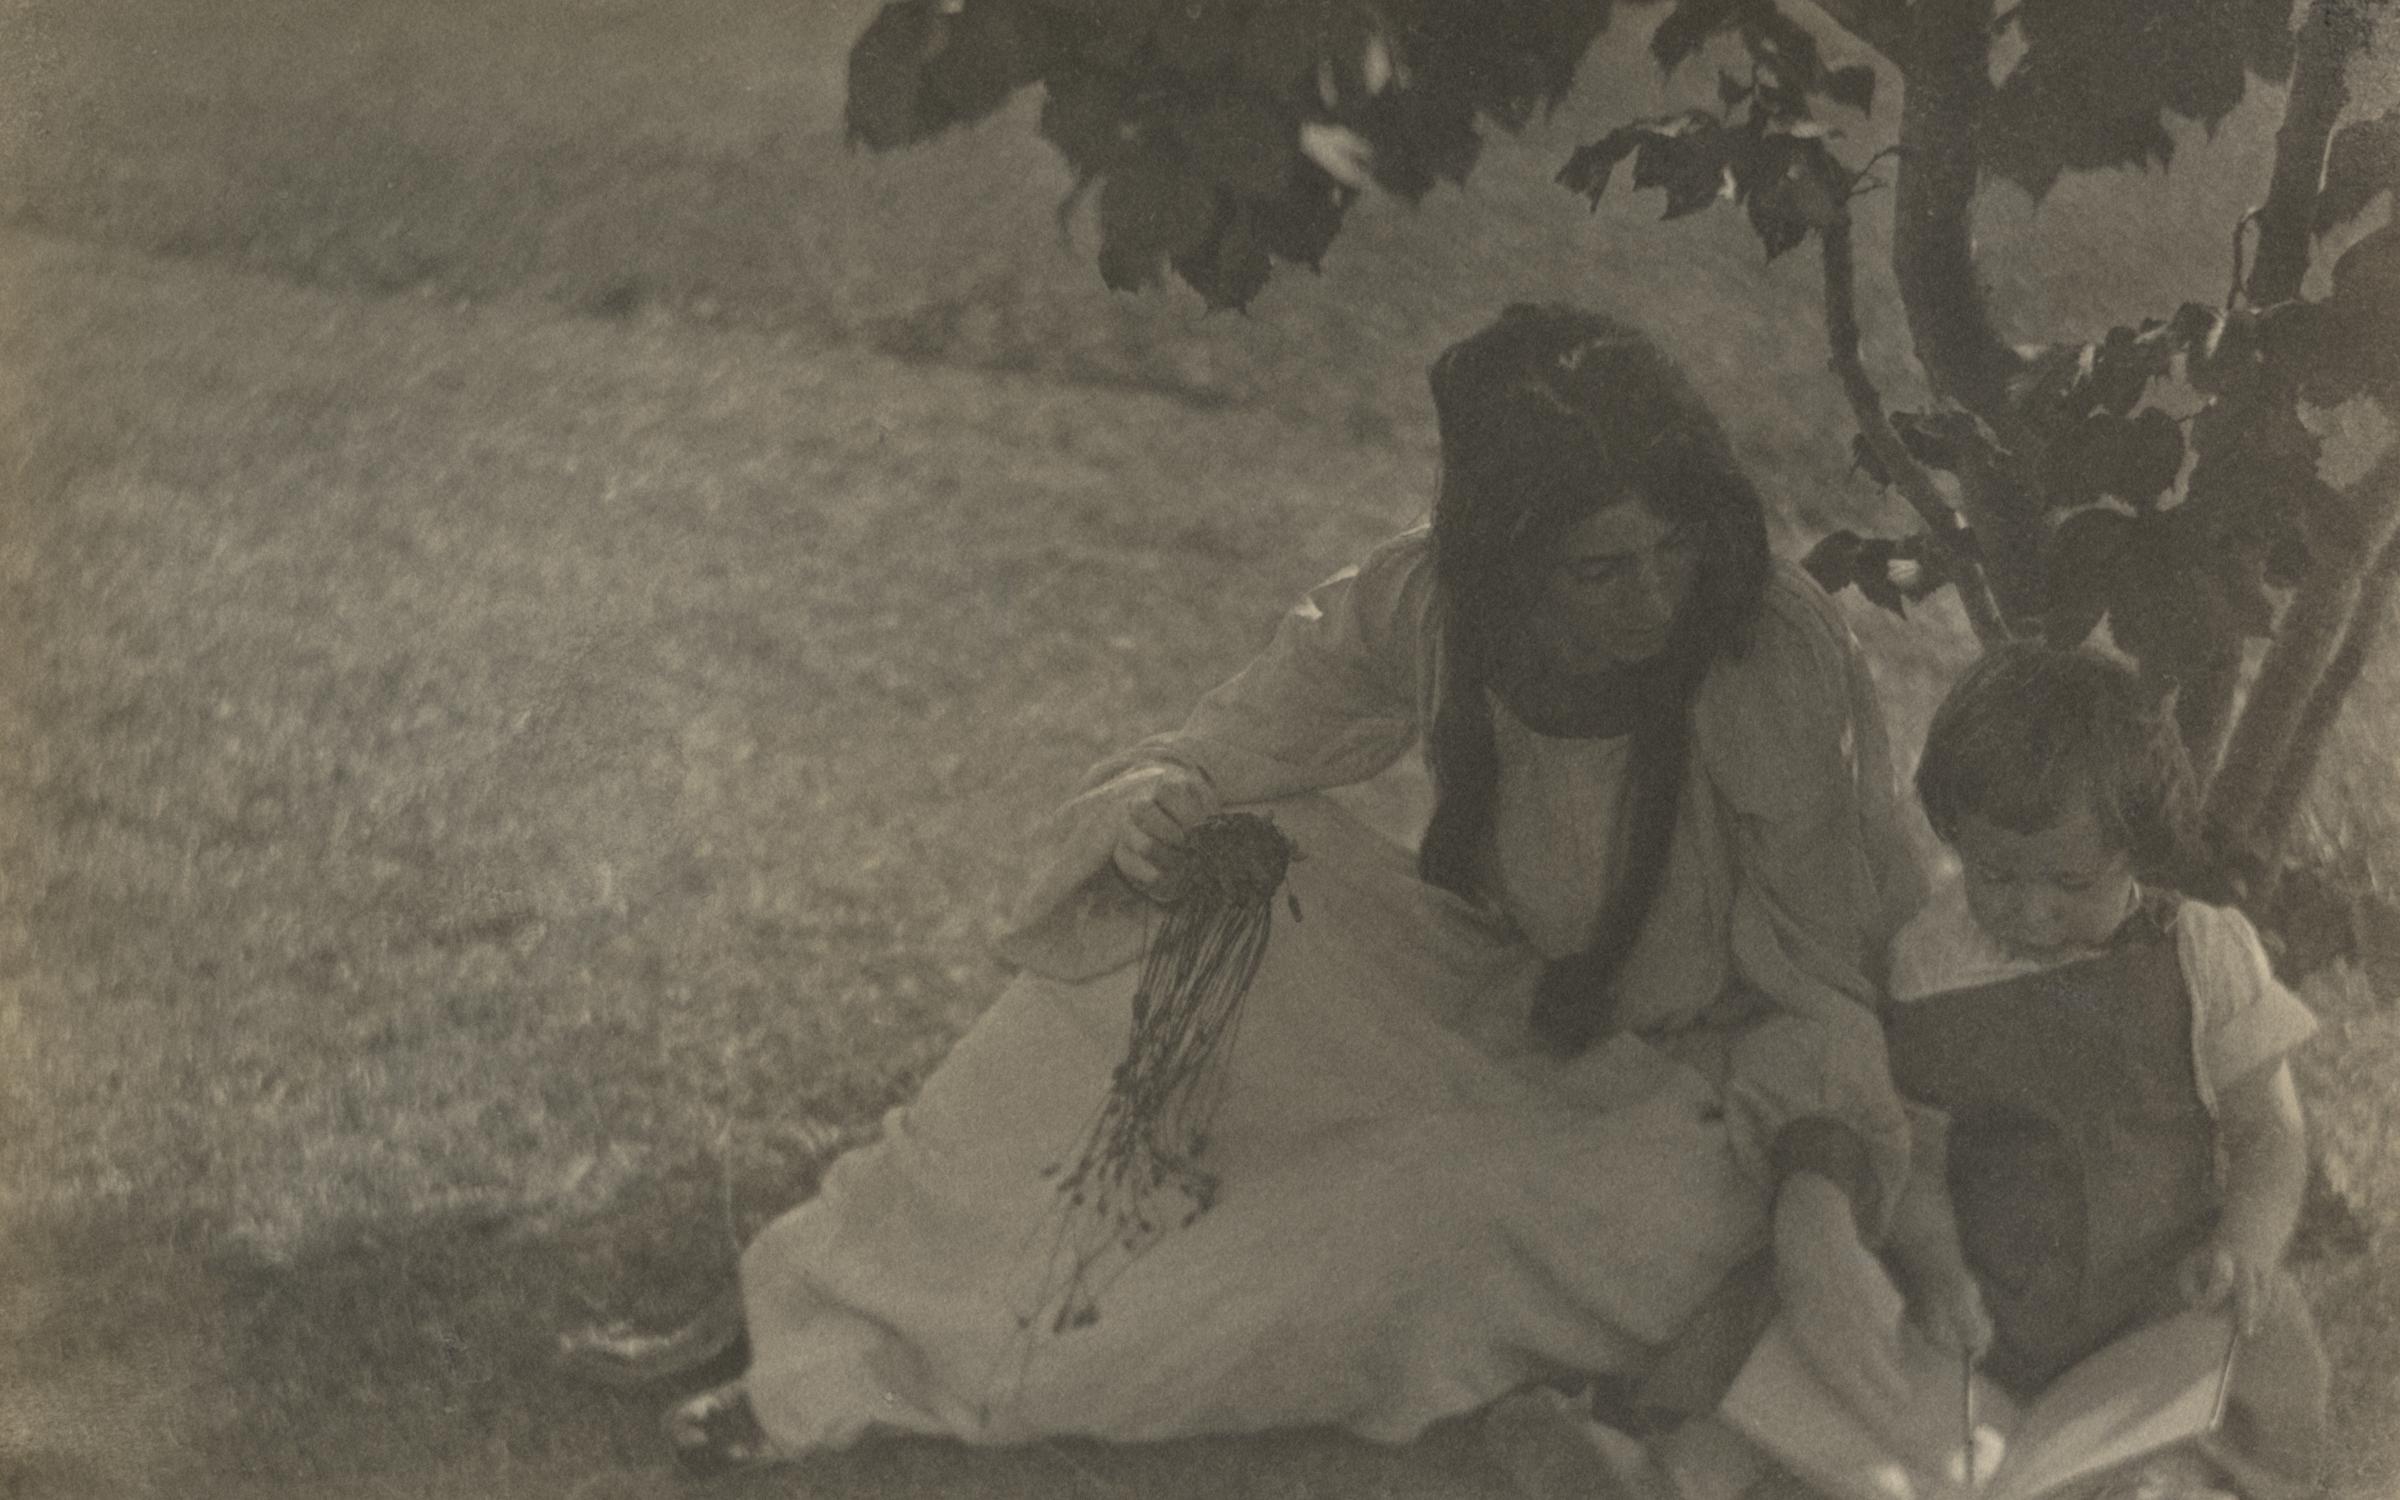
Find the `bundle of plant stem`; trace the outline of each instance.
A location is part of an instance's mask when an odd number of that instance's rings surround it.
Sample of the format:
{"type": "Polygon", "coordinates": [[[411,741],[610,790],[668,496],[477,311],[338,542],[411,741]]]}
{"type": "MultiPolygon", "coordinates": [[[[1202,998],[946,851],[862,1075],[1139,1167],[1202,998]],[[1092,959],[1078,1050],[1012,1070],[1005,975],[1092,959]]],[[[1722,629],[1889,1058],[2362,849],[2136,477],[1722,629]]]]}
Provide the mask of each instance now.
{"type": "Polygon", "coordinates": [[[1133,998],[1127,1050],[1111,1075],[1109,1091],[1073,1158],[1050,1169],[1063,1202],[1050,1276],[1038,1318],[1058,1333],[1094,1321],[1100,1267],[1124,1265],[1166,1230],[1193,1222],[1215,1199],[1216,1178],[1200,1164],[1213,1114],[1223,1098],[1244,1001],[1271,937],[1274,904],[1295,853],[1292,843],[1263,815],[1232,813],[1213,817],[1190,830],[1169,884],[1155,895],[1162,911],[1145,944],[1133,998]]]}

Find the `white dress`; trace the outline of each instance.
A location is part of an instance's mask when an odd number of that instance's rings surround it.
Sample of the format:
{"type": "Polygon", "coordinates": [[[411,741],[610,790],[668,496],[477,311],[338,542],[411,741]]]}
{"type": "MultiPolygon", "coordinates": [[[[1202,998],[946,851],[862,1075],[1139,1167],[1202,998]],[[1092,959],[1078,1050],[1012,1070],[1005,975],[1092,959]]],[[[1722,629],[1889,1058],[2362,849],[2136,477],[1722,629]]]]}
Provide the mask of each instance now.
{"type": "Polygon", "coordinates": [[[1312,593],[1257,662],[1202,703],[1187,725],[1099,769],[1096,781],[1156,757],[1203,766],[1227,801],[1267,813],[1301,851],[1253,986],[1204,1162],[1220,1184],[1213,1208],[1111,1268],[1091,1324],[1058,1333],[1036,1318],[1062,1206],[1047,1169],[1072,1152],[1123,1052],[1146,907],[1102,873],[1113,834],[1097,798],[1070,804],[1004,951],[1026,967],[874,1142],[832,1165],[817,1196],[762,1231],[742,1261],[752,1407],[782,1450],[846,1445],[872,1426],[999,1443],[1067,1433],[1131,1440],[1320,1423],[1394,1441],[1552,1372],[1640,1369],[1734,1266],[1762,1246],[1778,1131],[1795,1120],[1832,1118],[1856,1132],[1890,1201],[1905,1171],[1906,1122],[1889,1090],[1872,1013],[1883,951],[1918,890],[1892,816],[1894,791],[1880,723],[1854,643],[1813,584],[1779,570],[1756,646],[1712,671],[1695,712],[1693,765],[1660,897],[1620,980],[1622,1030],[1570,1063],[1535,1048],[1525,1018],[1544,956],[1578,948],[1614,855],[1623,742],[1543,737],[1496,713],[1503,772],[1485,902],[1471,902],[1416,880],[1411,855],[1314,791],[1371,777],[1410,748],[1441,664],[1425,620],[1427,546],[1419,529],[1312,593]]]}

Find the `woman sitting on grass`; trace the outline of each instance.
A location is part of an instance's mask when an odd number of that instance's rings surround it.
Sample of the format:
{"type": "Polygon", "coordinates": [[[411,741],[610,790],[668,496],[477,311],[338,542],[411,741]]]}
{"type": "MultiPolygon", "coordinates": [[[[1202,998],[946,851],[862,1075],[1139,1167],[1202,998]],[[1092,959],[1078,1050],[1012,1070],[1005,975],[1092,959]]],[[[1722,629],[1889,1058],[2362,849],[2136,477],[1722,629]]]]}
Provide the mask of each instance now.
{"type": "Polygon", "coordinates": [[[1443,446],[1435,516],[1312,592],[1254,663],[1203,699],[1186,724],[1104,764],[1063,814],[1003,951],[1025,970],[872,1144],[833,1164],[818,1195],[760,1233],[741,1263],[748,1373],[671,1414],[678,1452],[700,1466],[844,1445],[875,1429],[1009,1443],[1061,1433],[1130,1440],[1324,1423],[1394,1442],[1530,1384],[1580,1373],[1666,1379],[1655,1357],[1734,1267],[1772,1246],[1780,1285],[1830,1380],[1863,1381],[1858,1221],[1874,1229],[1905,1178],[1906,1134],[1874,1020],[1884,949],[1920,889],[1897,828],[1884,729],[1855,641],[1812,583],[1769,559],[1760,497],[1685,377],[1642,335],[1589,312],[1522,304],[1439,357],[1431,376],[1443,446]],[[1221,809],[1263,812],[1295,852],[1232,1042],[1182,1099],[1206,1119],[1204,1145],[1109,1205],[1080,1200],[1060,1171],[1136,1088],[1125,1048],[1145,935],[1221,809]],[[1372,778],[1421,744],[1435,806],[1414,858],[1315,793],[1372,778]]]}

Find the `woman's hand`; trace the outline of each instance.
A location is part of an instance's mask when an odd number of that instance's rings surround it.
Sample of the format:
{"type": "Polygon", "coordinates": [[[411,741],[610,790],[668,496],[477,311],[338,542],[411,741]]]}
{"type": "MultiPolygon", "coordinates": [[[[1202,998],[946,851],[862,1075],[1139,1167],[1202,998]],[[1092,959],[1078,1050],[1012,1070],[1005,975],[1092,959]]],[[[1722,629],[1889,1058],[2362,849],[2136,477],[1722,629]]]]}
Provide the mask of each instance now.
{"type": "Polygon", "coordinates": [[[1219,811],[1215,788],[1203,772],[1180,764],[1162,763],[1127,772],[1109,784],[1119,801],[1118,828],[1113,854],[1114,866],[1127,881],[1143,894],[1158,897],[1171,884],[1180,850],[1188,831],[1219,811]]]}
{"type": "Polygon", "coordinates": [[[1794,1341],[1815,1374],[1898,1453],[1908,1453],[1917,1439],[1900,1417],[1908,1389],[1900,1368],[1899,1327],[1902,1298],[1883,1267],[1859,1236],[1847,1194],[1829,1178],[1805,1170],[1786,1177],[1777,1194],[1773,1231],[1777,1287],[1794,1341]]]}

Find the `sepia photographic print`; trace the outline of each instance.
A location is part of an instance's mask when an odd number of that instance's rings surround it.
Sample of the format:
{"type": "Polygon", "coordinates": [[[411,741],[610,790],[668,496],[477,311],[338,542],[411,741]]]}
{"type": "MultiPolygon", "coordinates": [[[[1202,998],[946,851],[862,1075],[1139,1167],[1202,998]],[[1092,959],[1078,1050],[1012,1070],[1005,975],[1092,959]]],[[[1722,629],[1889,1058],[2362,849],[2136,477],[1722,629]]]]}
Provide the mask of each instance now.
{"type": "Polygon", "coordinates": [[[2400,1482],[2400,7],[2360,0],[0,0],[0,1495],[28,1500],[634,1500],[695,1494],[897,1500],[2387,1500],[2400,1482]]]}

